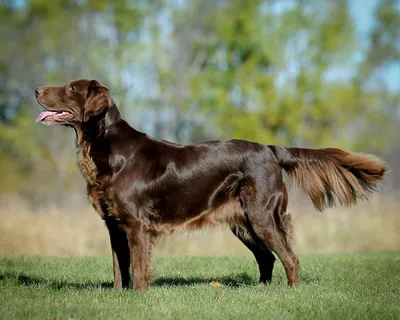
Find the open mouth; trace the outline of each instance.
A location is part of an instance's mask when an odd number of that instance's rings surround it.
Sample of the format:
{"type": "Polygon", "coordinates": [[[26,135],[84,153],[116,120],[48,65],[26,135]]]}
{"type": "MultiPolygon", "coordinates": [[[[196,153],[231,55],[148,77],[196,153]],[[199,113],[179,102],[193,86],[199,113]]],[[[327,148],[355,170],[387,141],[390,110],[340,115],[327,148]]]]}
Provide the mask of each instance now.
{"type": "Polygon", "coordinates": [[[49,124],[58,123],[64,123],[68,121],[73,119],[73,115],[71,112],[65,111],[51,111],[48,110],[41,112],[36,119],[36,123],[41,122],[49,124]]]}

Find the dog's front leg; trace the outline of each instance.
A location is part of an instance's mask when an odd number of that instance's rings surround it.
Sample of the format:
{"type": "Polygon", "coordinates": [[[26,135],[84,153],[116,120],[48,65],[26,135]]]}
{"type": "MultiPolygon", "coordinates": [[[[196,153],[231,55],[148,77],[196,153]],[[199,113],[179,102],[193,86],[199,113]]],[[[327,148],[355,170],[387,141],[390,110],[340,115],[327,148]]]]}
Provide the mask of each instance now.
{"type": "Polygon", "coordinates": [[[127,231],[128,241],[130,252],[131,264],[133,283],[133,290],[138,291],[147,291],[149,287],[150,279],[149,273],[150,237],[149,233],[145,230],[143,225],[140,221],[136,221],[128,225],[127,231]]]}
{"type": "Polygon", "coordinates": [[[112,253],[113,261],[114,283],[114,288],[118,289],[123,288],[129,287],[130,277],[129,269],[130,265],[130,251],[126,232],[113,220],[108,220],[110,221],[106,221],[106,225],[109,231],[112,253]]]}

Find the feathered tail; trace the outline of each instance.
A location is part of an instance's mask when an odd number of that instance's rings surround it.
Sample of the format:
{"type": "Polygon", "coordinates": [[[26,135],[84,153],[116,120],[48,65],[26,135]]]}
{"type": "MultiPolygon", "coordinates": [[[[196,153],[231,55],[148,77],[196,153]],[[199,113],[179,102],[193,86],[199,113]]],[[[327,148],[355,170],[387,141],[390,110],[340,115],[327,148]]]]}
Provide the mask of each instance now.
{"type": "Polygon", "coordinates": [[[316,149],[294,148],[286,148],[274,146],[270,146],[276,157],[279,164],[288,174],[288,176],[310,196],[317,210],[321,211],[326,208],[334,206],[337,199],[341,205],[349,206],[354,205],[358,198],[366,199],[373,193],[387,171],[382,161],[373,156],[364,154],[350,153],[336,148],[316,149]]]}

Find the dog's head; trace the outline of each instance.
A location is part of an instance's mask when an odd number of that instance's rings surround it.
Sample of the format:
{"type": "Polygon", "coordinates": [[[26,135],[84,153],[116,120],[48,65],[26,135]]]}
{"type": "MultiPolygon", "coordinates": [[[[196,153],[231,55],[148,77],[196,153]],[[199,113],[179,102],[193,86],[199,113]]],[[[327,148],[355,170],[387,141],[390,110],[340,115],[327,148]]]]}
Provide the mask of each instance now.
{"type": "Polygon", "coordinates": [[[51,125],[56,124],[76,126],[88,121],[92,117],[103,113],[114,104],[112,98],[108,89],[96,80],[81,79],[79,80],[74,80],[63,86],[59,87],[40,87],[35,90],[35,95],[38,102],[45,110],[37,117],[36,122],[42,122],[51,125]]]}

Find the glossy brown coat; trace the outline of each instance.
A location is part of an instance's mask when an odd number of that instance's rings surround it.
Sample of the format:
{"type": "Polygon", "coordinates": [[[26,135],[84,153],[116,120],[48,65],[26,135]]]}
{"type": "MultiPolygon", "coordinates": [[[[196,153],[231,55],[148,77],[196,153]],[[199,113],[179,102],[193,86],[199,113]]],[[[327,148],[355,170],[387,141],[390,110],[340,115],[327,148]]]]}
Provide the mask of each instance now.
{"type": "Polygon", "coordinates": [[[289,285],[296,285],[299,280],[299,260],[293,252],[290,241],[292,232],[291,215],[287,211],[288,194],[282,176],[282,169],[286,170],[291,178],[309,194],[318,210],[334,205],[336,200],[345,205],[354,204],[359,197],[366,198],[374,189],[385,173],[383,163],[371,156],[348,153],[338,149],[304,149],[270,146],[244,140],[212,141],[187,146],[153,139],[129,126],[122,118],[107,88],[94,80],[74,80],[62,87],[48,87],[38,88],[35,93],[38,101],[46,110],[38,117],[38,121],[51,124],[60,124],[74,128],[77,139],[77,164],[86,181],[89,200],[104,221],[110,233],[114,271],[114,288],[128,287],[130,280],[129,270],[131,265],[134,290],[147,290],[150,283],[149,263],[151,248],[156,237],[178,230],[193,229],[226,222],[234,233],[253,253],[259,265],[261,283],[271,281],[275,252],[284,265],[289,285]]]}

